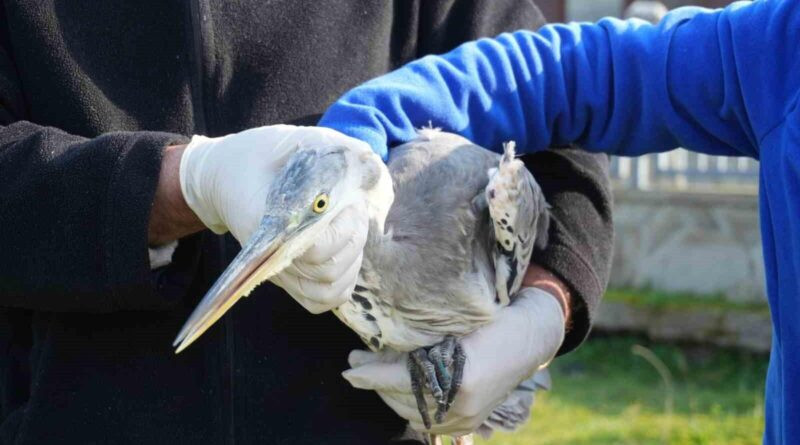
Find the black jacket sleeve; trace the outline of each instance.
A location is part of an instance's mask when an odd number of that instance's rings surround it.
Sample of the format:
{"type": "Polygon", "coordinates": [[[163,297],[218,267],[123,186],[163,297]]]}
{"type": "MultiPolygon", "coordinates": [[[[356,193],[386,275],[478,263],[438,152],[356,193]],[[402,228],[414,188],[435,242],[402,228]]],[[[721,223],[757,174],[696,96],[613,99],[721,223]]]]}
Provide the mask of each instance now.
{"type": "Polygon", "coordinates": [[[595,313],[607,285],[610,272],[613,243],[612,206],[612,194],[608,177],[608,157],[603,154],[593,154],[574,148],[535,153],[522,158],[539,183],[548,202],[551,206],[551,221],[547,246],[544,250],[534,252],[533,261],[555,274],[571,288],[571,321],[559,354],[568,352],[581,344],[589,332],[592,317],[595,313]]]}
{"type": "Polygon", "coordinates": [[[148,309],[165,304],[155,293],[148,258],[147,243],[149,214],[158,178],[163,147],[184,140],[180,135],[153,132],[111,133],[91,139],[68,134],[55,128],[44,127],[25,121],[23,96],[10,57],[0,49],[0,306],[56,311],[108,311],[120,309],[148,309]]]}
{"type": "Polygon", "coordinates": [[[111,133],[90,140],[70,135],[53,128],[43,127],[22,121],[0,128],[0,263],[0,305],[44,310],[107,311],[119,309],[145,309],[159,302],[152,289],[147,244],[149,213],[158,178],[163,147],[183,140],[182,136],[149,132],[111,133]]]}
{"type": "MultiPolygon", "coordinates": [[[[527,156],[523,159],[536,178],[552,208],[552,220],[547,248],[534,253],[533,261],[554,273],[571,288],[572,320],[559,353],[565,353],[577,347],[588,334],[592,319],[608,281],[613,243],[612,208],[612,195],[608,178],[608,160],[605,154],[590,154],[577,149],[561,149],[527,156]]],[[[466,41],[521,29],[535,30],[545,24],[545,19],[533,2],[524,0],[439,0],[423,2],[420,11],[418,57],[432,53],[443,53],[466,41]]]]}

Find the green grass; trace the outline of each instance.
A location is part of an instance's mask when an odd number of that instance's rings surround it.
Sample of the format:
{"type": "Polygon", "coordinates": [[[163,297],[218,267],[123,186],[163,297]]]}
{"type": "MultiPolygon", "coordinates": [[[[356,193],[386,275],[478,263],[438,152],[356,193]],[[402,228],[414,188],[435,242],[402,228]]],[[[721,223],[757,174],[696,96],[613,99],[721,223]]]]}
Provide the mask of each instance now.
{"type": "Polygon", "coordinates": [[[716,444],[737,445],[760,444],[763,430],[763,384],[767,363],[767,357],[728,350],[657,344],[653,345],[634,337],[592,338],[578,350],[556,360],[552,366],[553,390],[537,397],[531,420],[525,428],[514,434],[496,434],[488,441],[478,440],[478,443],[497,445],[553,445],[558,444],[581,445],[628,444],[716,444]],[[666,367],[666,379],[661,377],[657,368],[666,367]],[[641,355],[652,355],[655,366],[641,355]]]}
{"type": "Polygon", "coordinates": [[[737,302],[728,300],[722,295],[698,295],[687,293],[664,292],[650,289],[632,289],[618,288],[616,289],[608,289],[604,296],[605,300],[625,303],[657,309],[713,309],[759,311],[769,311],[767,302],[737,302]]]}

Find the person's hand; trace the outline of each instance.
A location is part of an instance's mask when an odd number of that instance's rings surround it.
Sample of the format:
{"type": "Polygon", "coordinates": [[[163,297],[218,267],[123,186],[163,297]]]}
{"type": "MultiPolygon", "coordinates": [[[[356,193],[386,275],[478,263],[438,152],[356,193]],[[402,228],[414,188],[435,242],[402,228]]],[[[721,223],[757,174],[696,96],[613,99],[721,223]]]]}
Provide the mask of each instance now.
{"type": "MultiPolygon", "coordinates": [[[[564,337],[564,312],[560,303],[554,296],[538,288],[531,287],[520,290],[511,304],[501,310],[496,319],[492,323],[461,339],[466,358],[462,384],[453,405],[442,423],[433,425],[429,432],[435,434],[462,435],[475,431],[487,418],[494,408],[504,401],[520,383],[550,361],[555,355],[564,337]]],[[[353,351],[349,357],[350,369],[342,374],[355,388],[375,390],[385,402],[399,415],[409,421],[416,431],[425,431],[411,387],[405,354],[399,356],[361,351],[353,351]]],[[[429,397],[429,407],[436,403],[429,397]]]]}
{"type": "MultiPolygon", "coordinates": [[[[362,142],[326,128],[277,125],[257,128],[218,138],[194,136],[184,151],[180,164],[180,186],[187,204],[207,228],[219,234],[229,231],[241,243],[246,242],[255,231],[265,212],[267,192],[276,173],[298,148],[316,145],[367,146],[362,142]]],[[[345,302],[353,290],[359,269],[368,228],[366,209],[359,206],[351,206],[341,211],[313,245],[290,266],[272,279],[307,309],[315,313],[324,312],[345,302]]]]}
{"type": "Polygon", "coordinates": [[[321,313],[336,307],[348,301],[353,292],[362,262],[362,255],[368,231],[368,222],[367,213],[364,207],[351,206],[342,210],[322,233],[317,241],[302,255],[294,260],[292,264],[270,280],[281,287],[309,311],[313,313],[321,313]]]}

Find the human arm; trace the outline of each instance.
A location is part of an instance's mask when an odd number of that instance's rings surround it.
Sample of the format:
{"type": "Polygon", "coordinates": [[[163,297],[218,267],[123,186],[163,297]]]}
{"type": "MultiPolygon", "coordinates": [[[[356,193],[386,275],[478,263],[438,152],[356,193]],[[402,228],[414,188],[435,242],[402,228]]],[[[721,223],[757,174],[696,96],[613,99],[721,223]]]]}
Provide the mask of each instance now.
{"type": "Polygon", "coordinates": [[[22,121],[8,122],[0,130],[0,228],[0,245],[4,246],[0,260],[2,305],[42,310],[99,312],[122,309],[142,309],[163,307],[168,304],[153,290],[148,254],[148,221],[153,194],[156,188],[164,146],[186,141],[182,135],[155,132],[111,133],[92,138],[71,135],[53,128],[22,121]]]}
{"type": "Polygon", "coordinates": [[[503,140],[514,139],[522,152],[538,151],[552,144],[577,143],[587,149],[625,155],[662,151],[681,146],[709,153],[757,156],[758,141],[785,115],[785,109],[767,104],[791,106],[797,90],[798,48],[794,34],[800,21],[800,15],[790,2],[767,1],[750,4],[741,3],[720,11],[684,9],[670,13],[657,27],[638,21],[604,20],[598,23],[544,26],[539,33],[523,31],[468,43],[443,56],[426,57],[350,91],[328,110],[321,122],[381,149],[414,137],[414,128],[429,122],[461,134],[482,145],[496,148],[503,140]]]}
{"type": "MultiPolygon", "coordinates": [[[[517,413],[523,416],[522,408],[507,396],[524,378],[559,352],[566,352],[579,345],[588,331],[590,310],[595,307],[604,290],[608,272],[612,233],[610,206],[610,187],[608,183],[606,157],[575,150],[561,150],[522,157],[526,165],[534,174],[552,208],[548,247],[535,253],[533,259],[544,267],[531,265],[523,285],[540,288],[526,291],[527,296],[505,310],[503,318],[495,324],[516,330],[520,335],[497,334],[504,331],[494,324],[467,337],[467,362],[481,364],[480,369],[465,370],[469,382],[482,381],[481,391],[469,390],[456,396],[457,407],[439,431],[473,431],[499,403],[506,401],[513,405],[517,413]],[[564,307],[576,308],[577,323],[573,323],[565,338],[564,307]],[[530,298],[537,302],[536,310],[525,303],[530,298]],[[507,354],[501,359],[497,358],[498,353],[507,354]]],[[[355,350],[349,359],[352,369],[344,374],[356,387],[374,389],[400,415],[420,429],[421,424],[408,380],[408,373],[403,360],[382,364],[380,355],[355,350]]],[[[543,24],[543,18],[529,2],[502,2],[502,6],[486,4],[487,11],[474,12],[482,18],[494,15],[498,25],[494,27],[484,22],[479,30],[493,35],[506,29],[535,28],[543,24]]],[[[460,17],[452,22],[453,34],[464,37],[462,23],[475,24],[470,17],[460,17]]],[[[449,21],[438,19],[437,36],[444,40],[449,21]]],[[[443,51],[450,48],[429,45],[428,50],[443,51]]],[[[487,432],[495,423],[491,427],[484,425],[480,431],[487,432]]],[[[468,10],[464,2],[458,4],[468,10]]]]}
{"type": "Polygon", "coordinates": [[[161,246],[206,228],[202,222],[187,204],[182,192],[180,184],[180,161],[186,148],[186,144],[172,145],[165,148],[157,185],[154,195],[148,228],[148,239],[151,246],[161,246]]]}
{"type": "Polygon", "coordinates": [[[530,264],[521,283],[523,288],[534,287],[543,291],[554,298],[562,310],[565,328],[570,322],[570,317],[572,304],[570,291],[567,285],[563,281],[546,269],[536,264],[530,264]]]}
{"type": "MultiPolygon", "coordinates": [[[[270,176],[280,167],[284,157],[273,158],[274,153],[288,153],[302,144],[360,143],[330,130],[310,127],[276,126],[258,128],[224,138],[227,143],[218,143],[222,138],[195,137],[187,147],[169,145],[171,140],[183,141],[184,137],[165,135],[150,147],[139,148],[136,154],[156,156],[146,177],[116,178],[110,181],[128,201],[120,202],[101,193],[103,167],[93,172],[86,167],[115,146],[99,145],[93,158],[72,168],[57,161],[79,159],[85,144],[91,147],[93,141],[68,135],[53,129],[42,129],[54,137],[33,139],[52,143],[32,149],[52,155],[55,136],[83,141],[55,161],[41,160],[30,162],[31,145],[23,144],[6,149],[0,159],[0,170],[17,168],[22,176],[6,175],[3,180],[11,180],[7,190],[0,179],[0,199],[8,200],[0,217],[12,231],[3,233],[10,247],[19,242],[20,253],[12,251],[1,259],[13,265],[3,269],[5,277],[0,283],[7,290],[3,304],[43,310],[104,311],[123,309],[149,309],[170,307],[175,301],[161,297],[153,286],[147,247],[148,243],[157,245],[169,242],[209,226],[219,234],[231,230],[240,241],[247,239],[263,216],[264,193],[270,176]],[[64,220],[49,207],[39,208],[39,202],[54,198],[61,213],[75,212],[77,221],[64,220]],[[74,181],[86,175],[93,184],[69,190],[61,174],[74,181]],[[107,263],[127,282],[117,285],[103,277],[107,263]],[[12,236],[18,231],[32,231],[35,226],[41,233],[31,232],[33,243],[12,236]],[[33,187],[39,201],[26,203],[25,185],[33,187]],[[113,209],[113,213],[97,215],[89,213],[105,210],[93,200],[99,200],[113,209]],[[101,265],[84,264],[98,254],[101,265]],[[28,220],[27,212],[42,212],[38,218],[28,220]],[[117,300],[120,292],[127,292],[124,303],[117,300]],[[21,187],[23,193],[13,193],[13,187],[21,187]],[[150,190],[140,190],[146,180],[150,190]],[[111,244],[106,252],[101,240],[111,244]],[[181,180],[181,172],[192,180],[181,180]]],[[[314,312],[321,312],[344,302],[354,284],[367,229],[365,214],[349,208],[343,211],[314,245],[279,277],[281,285],[306,308],[314,312]]],[[[146,138],[150,133],[128,133],[123,137],[146,138]]],[[[105,135],[97,139],[99,144],[118,135],[105,135]]],[[[40,127],[26,123],[27,128],[36,129],[40,127]]]]}
{"type": "MultiPolygon", "coordinates": [[[[574,321],[570,324],[561,353],[570,351],[581,343],[589,331],[591,318],[605,290],[609,272],[613,235],[611,208],[611,189],[608,177],[608,164],[606,155],[587,153],[577,149],[563,149],[522,156],[523,160],[540,185],[547,201],[551,204],[551,220],[548,246],[534,253],[533,260],[553,273],[569,288],[574,321]]],[[[419,40],[417,56],[446,52],[464,41],[515,29],[537,29],[545,24],[544,16],[532,2],[516,0],[464,1],[437,1],[424,1],[417,32],[419,40]]],[[[347,131],[349,123],[346,116],[337,115],[337,107],[346,108],[347,95],[334,104],[320,123],[347,131]]],[[[386,148],[373,145],[373,149],[380,151],[386,148]]],[[[423,124],[427,126],[427,118],[423,118],[423,124]]]]}
{"type": "Polygon", "coordinates": [[[521,158],[538,182],[550,206],[550,223],[547,247],[534,251],[526,280],[527,286],[532,285],[528,280],[549,283],[557,281],[557,285],[549,285],[543,290],[567,298],[569,313],[564,341],[558,354],[567,353],[580,345],[589,333],[593,319],[606,288],[610,272],[614,233],[612,192],[608,174],[608,160],[606,155],[589,153],[577,148],[563,148],[526,155],[521,158]]]}

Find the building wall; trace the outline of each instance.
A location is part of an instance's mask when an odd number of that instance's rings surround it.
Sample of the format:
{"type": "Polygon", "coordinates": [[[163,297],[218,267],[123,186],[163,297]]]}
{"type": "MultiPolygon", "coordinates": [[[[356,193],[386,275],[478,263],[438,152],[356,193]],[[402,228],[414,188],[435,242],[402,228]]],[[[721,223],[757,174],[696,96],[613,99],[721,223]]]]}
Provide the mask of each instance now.
{"type": "MultiPolygon", "coordinates": [[[[537,3],[549,21],[557,22],[570,21],[594,21],[606,16],[621,16],[626,6],[634,0],[541,0],[537,3]]],[[[721,8],[733,2],[730,0],[660,0],[670,9],[682,6],[693,5],[711,8],[721,8]]]]}
{"type": "MultiPolygon", "coordinates": [[[[677,7],[691,5],[700,6],[710,8],[719,8],[724,7],[733,2],[729,0],[667,0],[661,0],[669,9],[673,9],[677,7]]],[[[625,0],[626,4],[630,3],[634,0],[625,0]]]]}
{"type": "Polygon", "coordinates": [[[649,288],[670,292],[681,292],[702,295],[722,295],[731,301],[746,302],[765,301],[764,274],[759,227],[757,197],[753,194],[734,194],[654,191],[616,190],[614,220],[616,238],[610,287],[649,288]]]}

